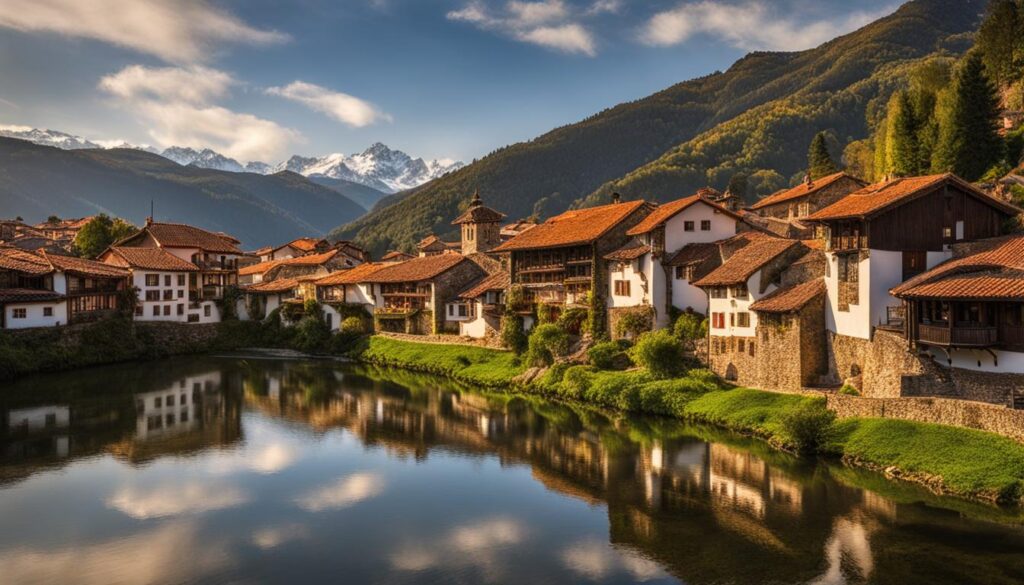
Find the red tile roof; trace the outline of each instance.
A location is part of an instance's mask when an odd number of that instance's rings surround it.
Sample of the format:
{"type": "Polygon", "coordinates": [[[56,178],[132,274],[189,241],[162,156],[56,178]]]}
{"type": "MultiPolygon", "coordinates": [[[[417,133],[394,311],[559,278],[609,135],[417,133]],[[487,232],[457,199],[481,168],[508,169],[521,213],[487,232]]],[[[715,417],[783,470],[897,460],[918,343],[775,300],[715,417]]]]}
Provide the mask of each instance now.
{"type": "Polygon", "coordinates": [[[49,302],[63,299],[65,296],[54,291],[29,289],[0,289],[0,303],[33,302],[49,302]]]}
{"type": "Polygon", "coordinates": [[[813,194],[831,185],[844,178],[850,179],[860,184],[863,188],[867,183],[843,172],[839,172],[828,176],[817,179],[809,183],[805,181],[799,185],[788,189],[781,190],[765,197],[749,208],[754,210],[803,198],[813,194]]]}
{"type": "Polygon", "coordinates": [[[298,287],[299,280],[292,278],[282,279],[241,286],[244,292],[252,294],[274,294],[286,292],[293,290],[298,287]]]}
{"type": "Polygon", "coordinates": [[[276,267],[281,266],[316,266],[324,264],[334,258],[340,252],[336,249],[333,249],[320,254],[314,254],[278,260],[267,261],[244,267],[237,271],[240,276],[256,274],[263,274],[276,267]]]}
{"type": "Polygon", "coordinates": [[[323,240],[323,239],[308,237],[298,238],[275,249],[280,249],[289,246],[302,251],[307,252],[313,251],[323,240]]]}
{"type": "Polygon", "coordinates": [[[893,295],[902,298],[987,299],[1024,299],[1024,235],[1013,235],[980,242],[980,250],[966,256],[949,260],[891,289],[893,295]]]}
{"type": "Polygon", "coordinates": [[[613,261],[626,262],[634,260],[650,252],[651,247],[642,243],[634,238],[629,241],[622,247],[605,255],[604,259],[613,261]]]}
{"type": "Polygon", "coordinates": [[[360,282],[382,283],[417,282],[431,279],[447,271],[464,262],[469,262],[467,258],[459,254],[438,254],[438,255],[419,257],[400,263],[386,265],[380,269],[364,277],[360,282]]]}
{"type": "Polygon", "coordinates": [[[395,261],[403,261],[414,258],[413,255],[398,251],[392,251],[385,254],[380,260],[384,262],[395,261]]]}
{"type": "Polygon", "coordinates": [[[549,219],[543,223],[523,232],[491,251],[496,252],[550,248],[584,244],[593,242],[648,204],[643,199],[583,209],[571,210],[549,219]]]}
{"type": "Polygon", "coordinates": [[[40,275],[47,274],[53,271],[52,266],[42,257],[38,254],[10,246],[0,246],[0,269],[16,271],[32,275],[40,275]]]}
{"type": "Polygon", "coordinates": [[[694,204],[699,202],[707,205],[718,211],[738,220],[741,219],[739,215],[719,204],[707,199],[699,193],[694,195],[657,206],[644,220],[628,231],[626,235],[639,235],[647,233],[660,226],[677,214],[685,210],[694,204]]]}
{"type": "Polygon", "coordinates": [[[483,278],[459,294],[457,298],[464,299],[474,299],[481,296],[490,291],[507,289],[511,285],[510,274],[504,271],[500,271],[483,278]]]}
{"type": "Polygon", "coordinates": [[[453,225],[458,225],[466,223],[495,223],[499,222],[505,218],[505,214],[499,212],[483,205],[477,191],[471,201],[469,207],[452,222],[453,225]]]}
{"type": "Polygon", "coordinates": [[[195,271],[200,270],[196,265],[180,258],[161,248],[125,247],[116,246],[109,249],[107,254],[114,256],[127,266],[134,269],[168,271],[172,272],[195,271]]]}
{"type": "Polygon", "coordinates": [[[774,237],[758,232],[751,231],[742,233],[722,242],[728,246],[741,246],[717,268],[692,284],[700,287],[737,285],[745,283],[759,269],[782,254],[799,245],[798,241],[774,237]]]}
{"type": "Polygon", "coordinates": [[[139,232],[114,245],[121,245],[135,239],[139,234],[147,232],[158,242],[161,247],[198,248],[206,252],[233,254],[239,254],[243,253],[238,247],[235,239],[229,236],[212,232],[196,227],[184,224],[153,222],[145,227],[139,232]]]}
{"type": "Polygon", "coordinates": [[[955,185],[984,202],[1010,215],[1018,215],[1021,210],[1009,204],[999,200],[981,191],[969,183],[951,174],[940,174],[927,176],[900,178],[872,185],[850,194],[831,205],[807,217],[811,221],[822,221],[852,218],[864,218],[909,201],[926,194],[943,184],[955,185]]]}
{"type": "Polygon", "coordinates": [[[42,252],[41,256],[47,260],[54,269],[65,272],[98,278],[126,278],[130,275],[129,271],[123,268],[97,261],[42,252]]]}
{"type": "Polygon", "coordinates": [[[315,282],[316,286],[332,286],[350,284],[356,284],[367,281],[363,280],[386,266],[385,264],[375,263],[364,263],[350,269],[332,273],[319,279],[315,282]]]}
{"type": "Polygon", "coordinates": [[[826,292],[826,286],[823,278],[817,278],[806,282],[780,289],[753,303],[750,307],[752,311],[775,313],[787,313],[800,310],[812,300],[826,292]]]}

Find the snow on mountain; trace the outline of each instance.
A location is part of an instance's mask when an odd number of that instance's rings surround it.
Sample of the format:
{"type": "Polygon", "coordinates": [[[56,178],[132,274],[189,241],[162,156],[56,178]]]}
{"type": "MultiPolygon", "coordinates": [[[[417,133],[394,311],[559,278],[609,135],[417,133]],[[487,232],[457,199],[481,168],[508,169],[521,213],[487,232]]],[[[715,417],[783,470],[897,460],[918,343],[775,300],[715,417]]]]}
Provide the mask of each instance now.
{"type": "Polygon", "coordinates": [[[248,172],[267,174],[288,170],[308,177],[319,176],[350,181],[387,193],[392,193],[418,186],[462,167],[465,163],[448,159],[425,161],[421,158],[414,158],[399,150],[394,150],[379,142],[360,153],[351,155],[336,153],[315,157],[293,156],[286,161],[273,165],[258,161],[250,161],[244,165],[209,148],[199,150],[189,147],[172,146],[160,151],[148,145],[135,145],[119,140],[91,141],[81,137],[53,130],[11,125],[0,125],[0,136],[20,139],[43,145],[66,149],[133,148],[161,155],[181,165],[232,172],[248,172]]]}

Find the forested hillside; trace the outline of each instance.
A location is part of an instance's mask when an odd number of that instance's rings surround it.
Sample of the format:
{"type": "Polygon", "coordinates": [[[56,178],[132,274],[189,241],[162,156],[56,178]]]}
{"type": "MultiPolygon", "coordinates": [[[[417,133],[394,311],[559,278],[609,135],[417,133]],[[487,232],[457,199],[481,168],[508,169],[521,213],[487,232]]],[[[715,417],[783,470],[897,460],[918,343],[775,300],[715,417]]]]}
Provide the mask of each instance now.
{"type": "Polygon", "coordinates": [[[450,224],[478,186],[487,204],[503,211],[513,219],[537,214],[543,218],[571,206],[594,204],[615,189],[629,196],[662,199],[683,195],[707,184],[722,189],[736,172],[749,173],[752,193],[784,185],[806,165],[807,145],[818,130],[829,129],[837,153],[847,142],[867,136],[869,118],[905,80],[909,62],[936,53],[958,54],[970,46],[970,35],[984,10],[985,0],[914,0],[890,16],[815,49],[796,53],[755,53],[743,58],[727,71],[681,83],[649,97],[606,110],[579,123],[558,128],[534,140],[503,148],[459,171],[392,199],[397,201],[335,231],[333,237],[355,238],[377,252],[393,247],[408,248],[426,233],[453,233],[450,224]]]}
{"type": "Polygon", "coordinates": [[[16,139],[0,138],[0,217],[22,216],[34,223],[56,213],[68,217],[90,215],[102,212],[140,224],[148,214],[152,200],[158,218],[193,224],[210,230],[230,233],[251,247],[286,241],[301,236],[325,234],[340,221],[350,221],[363,213],[363,208],[335,190],[313,183],[297,173],[285,172],[267,176],[251,173],[235,173],[183,166],[157,155],[138,150],[118,149],[61,150],[16,139]]]}

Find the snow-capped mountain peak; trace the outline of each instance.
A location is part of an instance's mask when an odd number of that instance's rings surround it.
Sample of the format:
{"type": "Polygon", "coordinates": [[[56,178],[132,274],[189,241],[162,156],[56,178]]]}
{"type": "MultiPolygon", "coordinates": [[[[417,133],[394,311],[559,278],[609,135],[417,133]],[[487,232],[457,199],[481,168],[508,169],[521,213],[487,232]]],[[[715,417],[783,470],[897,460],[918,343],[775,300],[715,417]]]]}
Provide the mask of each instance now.
{"type": "Polygon", "coordinates": [[[201,168],[234,172],[244,172],[245,168],[240,163],[234,159],[226,157],[208,148],[203,149],[198,151],[188,147],[169,147],[161,153],[164,157],[184,166],[191,166],[201,168]]]}
{"type": "Polygon", "coordinates": [[[102,148],[99,144],[92,142],[81,137],[53,130],[41,129],[26,126],[6,125],[0,125],[0,136],[25,140],[37,144],[56,147],[67,150],[97,148],[102,148]]]}

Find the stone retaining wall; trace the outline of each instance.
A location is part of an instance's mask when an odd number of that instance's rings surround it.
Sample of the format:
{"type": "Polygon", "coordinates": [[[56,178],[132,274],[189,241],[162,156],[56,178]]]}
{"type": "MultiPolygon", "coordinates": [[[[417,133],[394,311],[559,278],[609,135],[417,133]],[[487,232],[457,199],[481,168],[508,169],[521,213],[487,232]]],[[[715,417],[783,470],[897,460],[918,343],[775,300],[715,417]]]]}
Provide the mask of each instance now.
{"type": "Polygon", "coordinates": [[[494,337],[483,339],[479,339],[449,335],[420,335],[389,332],[377,332],[378,336],[407,342],[416,343],[451,345],[458,345],[476,347],[481,347],[490,349],[505,350],[500,345],[500,340],[494,337]]]}
{"type": "Polygon", "coordinates": [[[837,394],[827,394],[828,408],[835,411],[839,417],[869,417],[898,419],[963,427],[996,433],[1024,443],[1024,410],[1013,410],[1004,406],[960,400],[939,398],[871,398],[837,394]]]}

